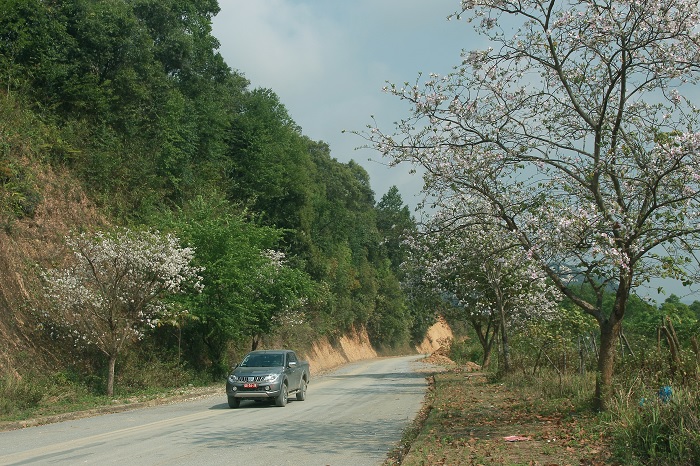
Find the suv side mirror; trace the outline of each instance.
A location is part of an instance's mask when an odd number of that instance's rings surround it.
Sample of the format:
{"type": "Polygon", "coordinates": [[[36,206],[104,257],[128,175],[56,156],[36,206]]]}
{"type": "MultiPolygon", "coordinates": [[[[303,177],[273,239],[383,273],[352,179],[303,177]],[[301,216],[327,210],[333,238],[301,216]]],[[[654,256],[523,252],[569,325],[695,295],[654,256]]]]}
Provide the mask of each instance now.
{"type": "Polygon", "coordinates": [[[293,368],[297,366],[297,362],[295,361],[291,361],[288,363],[288,367],[293,368]]]}

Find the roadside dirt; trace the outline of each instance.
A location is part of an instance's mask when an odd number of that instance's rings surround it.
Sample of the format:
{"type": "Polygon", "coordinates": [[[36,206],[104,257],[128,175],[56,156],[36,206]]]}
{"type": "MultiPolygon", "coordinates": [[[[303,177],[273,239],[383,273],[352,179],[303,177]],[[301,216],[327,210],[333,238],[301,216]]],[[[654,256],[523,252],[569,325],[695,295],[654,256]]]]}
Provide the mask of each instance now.
{"type": "MultiPolygon", "coordinates": [[[[322,373],[347,363],[365,359],[374,358],[378,356],[377,352],[373,349],[366,331],[362,330],[352,332],[342,337],[337,345],[332,345],[328,339],[324,339],[314,344],[311,351],[301,355],[303,359],[309,360],[312,375],[322,373]]],[[[454,336],[449,326],[443,318],[430,327],[422,343],[415,348],[418,354],[431,354],[443,348],[448,347],[454,336]]]]}
{"type": "Polygon", "coordinates": [[[417,353],[432,354],[450,347],[452,341],[454,338],[453,332],[442,316],[437,322],[430,327],[422,343],[416,347],[417,353]]]}
{"type": "Polygon", "coordinates": [[[585,415],[573,415],[565,410],[543,414],[533,409],[533,395],[514,392],[502,384],[490,382],[477,365],[459,366],[438,352],[429,356],[424,361],[442,365],[445,370],[435,374],[426,406],[418,421],[421,425],[415,428],[418,433],[405,454],[399,451],[384,464],[405,466],[424,465],[499,465],[566,466],[582,465],[595,466],[611,464],[603,441],[589,430],[590,422],[585,415]]]}

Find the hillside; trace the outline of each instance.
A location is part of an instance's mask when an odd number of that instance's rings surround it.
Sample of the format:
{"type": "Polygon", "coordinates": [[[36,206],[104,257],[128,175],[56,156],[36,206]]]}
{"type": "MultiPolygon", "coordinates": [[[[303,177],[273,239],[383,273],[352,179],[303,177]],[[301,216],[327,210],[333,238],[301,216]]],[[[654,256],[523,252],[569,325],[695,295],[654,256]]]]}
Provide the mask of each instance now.
{"type": "Polygon", "coordinates": [[[63,246],[63,237],[72,230],[95,228],[106,224],[106,220],[88,199],[76,180],[65,170],[58,171],[35,163],[31,168],[34,186],[40,199],[32,216],[18,219],[5,220],[4,228],[0,232],[0,372],[17,374],[17,368],[27,364],[40,367],[55,361],[51,353],[42,350],[40,336],[35,330],[40,323],[36,316],[42,312],[41,285],[39,279],[38,267],[60,264],[64,261],[66,252],[63,246]]]}

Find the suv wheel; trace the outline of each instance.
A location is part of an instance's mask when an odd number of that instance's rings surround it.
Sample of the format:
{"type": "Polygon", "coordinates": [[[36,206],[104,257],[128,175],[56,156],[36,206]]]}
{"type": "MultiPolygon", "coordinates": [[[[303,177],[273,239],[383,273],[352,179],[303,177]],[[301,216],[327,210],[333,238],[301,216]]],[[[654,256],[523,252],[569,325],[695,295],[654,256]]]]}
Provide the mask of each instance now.
{"type": "Polygon", "coordinates": [[[299,390],[296,393],[296,400],[299,401],[303,401],[307,398],[306,397],[307,384],[305,379],[301,379],[299,390]]]}
{"type": "Polygon", "coordinates": [[[282,407],[286,406],[288,399],[288,384],[284,383],[279,394],[276,398],[275,400],[275,404],[280,407],[282,407]]]}

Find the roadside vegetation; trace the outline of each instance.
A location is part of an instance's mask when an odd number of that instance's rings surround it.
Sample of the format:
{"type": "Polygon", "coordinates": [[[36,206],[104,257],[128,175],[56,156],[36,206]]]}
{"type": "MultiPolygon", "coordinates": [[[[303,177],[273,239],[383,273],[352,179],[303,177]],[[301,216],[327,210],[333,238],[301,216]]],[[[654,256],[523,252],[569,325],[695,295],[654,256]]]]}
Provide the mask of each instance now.
{"type": "Polygon", "coordinates": [[[133,353],[123,359],[120,371],[120,384],[115,385],[115,393],[111,396],[106,396],[104,389],[105,374],[77,370],[69,368],[43,373],[37,373],[37,368],[19,368],[20,372],[25,375],[21,380],[5,374],[0,380],[0,424],[12,425],[15,421],[39,422],[53,422],[52,418],[59,419],[82,415],[92,410],[96,412],[106,412],[132,406],[136,403],[152,402],[186,396],[195,396],[215,390],[222,392],[222,381],[212,382],[210,377],[205,373],[197,373],[166,363],[151,360],[147,361],[138,361],[139,354],[133,353]]]}
{"type": "Polygon", "coordinates": [[[613,396],[609,409],[603,412],[594,411],[593,389],[595,385],[595,353],[582,347],[583,338],[560,332],[555,340],[544,338],[545,332],[515,334],[512,343],[512,366],[510,372],[504,373],[500,355],[485,370],[473,362],[483,360],[483,353],[472,332],[466,331],[467,337],[443,349],[443,357],[430,356],[425,360],[443,368],[435,373],[422,415],[405,433],[402,443],[390,456],[385,465],[424,465],[440,464],[487,465],[666,465],[691,466],[700,464],[700,413],[699,358],[692,338],[673,341],[658,337],[664,324],[677,335],[697,333],[699,301],[687,306],[672,296],[658,310],[634,299],[633,312],[628,322],[616,371],[613,396]],[[678,343],[678,360],[673,348],[678,343]],[[652,323],[655,313],[657,325],[652,323]]]}
{"type": "MultiPolygon", "coordinates": [[[[494,381],[486,373],[465,371],[456,366],[435,375],[434,386],[429,398],[430,410],[420,432],[412,442],[408,453],[400,463],[404,465],[555,465],[604,464],[605,450],[596,431],[595,419],[591,411],[575,404],[581,400],[571,399],[564,394],[544,397],[536,391],[538,384],[509,384],[510,380],[494,381]]],[[[589,382],[584,388],[589,390],[593,386],[589,382]]],[[[385,464],[399,464],[391,459],[385,464]]]]}

